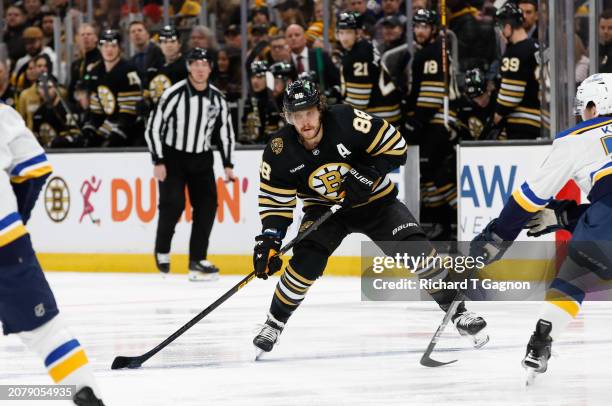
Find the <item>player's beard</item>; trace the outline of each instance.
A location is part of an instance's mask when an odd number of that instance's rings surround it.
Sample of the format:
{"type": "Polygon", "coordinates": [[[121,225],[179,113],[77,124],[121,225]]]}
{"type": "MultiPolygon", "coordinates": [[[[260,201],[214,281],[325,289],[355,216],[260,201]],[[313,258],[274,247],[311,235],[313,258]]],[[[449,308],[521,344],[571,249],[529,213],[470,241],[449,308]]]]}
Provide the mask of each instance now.
{"type": "MultiPolygon", "coordinates": [[[[300,140],[302,144],[314,142],[319,135],[321,131],[322,127],[322,121],[320,120],[318,125],[316,128],[316,130],[313,135],[308,137],[304,136],[303,132],[311,129],[311,126],[306,129],[301,128],[298,132],[300,140]]],[[[307,145],[314,148],[317,145],[307,145]]]]}

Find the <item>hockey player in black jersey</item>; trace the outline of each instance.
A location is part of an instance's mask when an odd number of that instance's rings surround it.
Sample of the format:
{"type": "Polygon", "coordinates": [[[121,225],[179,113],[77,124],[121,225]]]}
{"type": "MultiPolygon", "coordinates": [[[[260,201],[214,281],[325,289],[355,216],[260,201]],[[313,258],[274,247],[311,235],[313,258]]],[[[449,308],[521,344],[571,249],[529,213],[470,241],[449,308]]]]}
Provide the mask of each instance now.
{"type": "MultiPolygon", "coordinates": [[[[323,274],[329,257],[348,234],[355,232],[363,233],[374,241],[409,241],[420,246],[419,251],[437,255],[424,233],[406,206],[397,199],[397,188],[387,174],[406,162],[407,144],[398,130],[386,121],[344,104],[327,107],[315,84],[307,81],[298,80],[287,87],[283,109],[288,125],[273,135],[264,152],[261,163],[259,205],[262,224],[262,234],[256,237],[253,260],[256,276],[265,279],[281,269],[283,260],[273,255],[279,250],[287,229],[293,220],[293,211],[299,198],[304,202],[304,216],[300,229],[305,229],[332,205],[342,203],[342,209],[297,244],[274,293],[267,320],[253,342],[259,353],[271,351],[291,315],[303,300],[309,288],[323,274]]],[[[482,346],[488,339],[484,331],[486,324],[482,318],[466,310],[463,302],[453,316],[454,323],[461,334],[472,338],[475,346],[482,346]]],[[[444,311],[457,295],[457,290],[443,289],[428,291],[444,311]]],[[[444,269],[432,267],[415,271],[419,277],[436,280],[447,280],[451,275],[444,269]]],[[[394,255],[403,249],[396,247],[389,253],[389,247],[380,246],[387,255],[394,255]]]]}
{"type": "Polygon", "coordinates": [[[75,146],[75,142],[80,133],[79,127],[78,116],[72,113],[73,108],[68,106],[67,102],[62,101],[57,87],[57,82],[53,77],[43,73],[37,78],[37,90],[42,102],[33,115],[33,131],[40,144],[46,148],[67,148],[75,146]]]}
{"type": "MultiPolygon", "coordinates": [[[[421,171],[421,200],[422,204],[421,219],[423,223],[429,225],[428,234],[431,239],[446,241],[454,239],[452,225],[456,219],[456,204],[457,200],[455,151],[458,123],[456,109],[458,94],[453,77],[449,83],[450,107],[448,113],[448,128],[445,124],[444,97],[446,92],[442,56],[442,42],[438,34],[439,18],[434,10],[418,9],[413,17],[414,40],[422,47],[415,55],[412,67],[412,89],[407,101],[406,135],[407,141],[420,145],[421,171]]],[[[449,66],[454,62],[448,58],[449,66]]]]}
{"type": "Polygon", "coordinates": [[[90,71],[90,114],[83,128],[82,144],[89,147],[102,145],[110,147],[118,147],[144,144],[144,124],[138,114],[138,108],[142,105],[143,97],[140,79],[137,70],[121,57],[121,37],[118,31],[108,30],[100,35],[99,44],[103,59],[90,71]]]}
{"type": "Polygon", "coordinates": [[[500,28],[502,35],[509,41],[500,65],[501,81],[495,111],[494,121],[497,125],[504,120],[505,131],[508,139],[534,139],[540,136],[541,118],[539,91],[540,86],[539,81],[540,67],[539,49],[536,41],[528,36],[522,25],[524,19],[521,9],[513,2],[509,1],[496,12],[496,23],[500,28]]]}
{"type": "Polygon", "coordinates": [[[386,69],[382,63],[379,52],[369,40],[359,39],[358,29],[360,25],[359,15],[349,12],[340,13],[336,26],[337,30],[337,37],[343,49],[341,60],[341,91],[344,102],[355,108],[360,109],[377,117],[382,118],[395,125],[399,125],[402,117],[400,94],[386,69]]]}
{"type": "Polygon", "coordinates": [[[466,71],[465,76],[464,96],[461,100],[459,107],[458,116],[460,123],[460,138],[463,140],[496,139],[500,132],[498,126],[493,124],[493,117],[495,105],[495,93],[489,88],[486,80],[484,71],[479,68],[476,68],[466,71]]]}
{"type": "Polygon", "coordinates": [[[186,78],[188,74],[185,59],[181,53],[181,45],[179,41],[179,34],[175,26],[167,25],[160,30],[159,35],[160,48],[165,58],[165,63],[161,68],[153,67],[149,68],[147,86],[148,96],[153,105],[157,104],[162,92],[177,82],[186,78]]]}
{"type": "Polygon", "coordinates": [[[249,96],[245,102],[244,112],[242,117],[243,130],[239,141],[251,144],[265,144],[269,141],[269,137],[272,133],[276,132],[283,123],[272,90],[267,87],[267,80],[269,73],[267,62],[258,60],[253,62],[250,67],[250,82],[251,86],[249,96]]]}

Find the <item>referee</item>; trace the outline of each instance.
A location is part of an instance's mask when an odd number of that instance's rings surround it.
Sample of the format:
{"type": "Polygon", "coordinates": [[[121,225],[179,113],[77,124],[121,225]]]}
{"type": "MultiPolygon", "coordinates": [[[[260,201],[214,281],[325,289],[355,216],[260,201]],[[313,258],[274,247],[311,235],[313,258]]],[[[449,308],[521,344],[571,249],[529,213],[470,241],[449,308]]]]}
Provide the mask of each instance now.
{"type": "Polygon", "coordinates": [[[159,216],[155,247],[155,261],[160,272],[168,274],[170,267],[169,255],[175,227],[185,207],[185,185],[194,211],[189,250],[189,281],[216,280],[219,274],[219,269],[206,259],[209,240],[217,208],[217,194],[213,166],[212,143],[217,145],[225,170],[225,182],[234,181],[232,158],[234,147],[234,132],[226,101],[221,92],[208,82],[212,67],[206,50],[196,47],[186,55],[188,78],[180,81],[164,91],[155,110],[149,118],[146,133],[146,141],[151,152],[154,165],[154,176],[159,182],[159,216]]]}

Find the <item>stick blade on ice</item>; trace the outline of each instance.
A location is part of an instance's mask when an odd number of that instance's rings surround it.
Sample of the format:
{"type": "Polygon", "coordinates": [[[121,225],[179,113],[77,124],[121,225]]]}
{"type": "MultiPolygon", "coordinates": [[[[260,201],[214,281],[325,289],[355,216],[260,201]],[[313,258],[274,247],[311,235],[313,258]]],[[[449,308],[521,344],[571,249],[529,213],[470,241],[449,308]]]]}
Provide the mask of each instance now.
{"type": "Polygon", "coordinates": [[[112,370],[119,369],[128,368],[133,369],[138,368],[142,365],[142,361],[140,361],[139,357],[135,357],[117,356],[114,360],[111,366],[112,370]]]}

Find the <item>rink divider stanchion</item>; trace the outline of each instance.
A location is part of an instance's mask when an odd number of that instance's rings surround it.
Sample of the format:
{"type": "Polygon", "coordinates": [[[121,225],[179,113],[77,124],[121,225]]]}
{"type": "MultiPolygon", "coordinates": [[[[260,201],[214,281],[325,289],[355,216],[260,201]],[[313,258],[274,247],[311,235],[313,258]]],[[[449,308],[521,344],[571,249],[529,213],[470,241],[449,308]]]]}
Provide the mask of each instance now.
{"type": "MultiPolygon", "coordinates": [[[[255,271],[253,271],[245,277],[209,306],[176,331],[153,349],[139,356],[130,357],[128,356],[117,356],[113,361],[110,369],[119,369],[128,368],[132,369],[139,368],[145,362],[175,340],[189,329],[196,324],[255,278],[255,271]]],[[[330,217],[342,207],[338,204],[331,207],[307,228],[301,232],[292,240],[279,250],[275,255],[280,256],[286,253],[290,250],[299,242],[315,230],[330,217]]]]}

